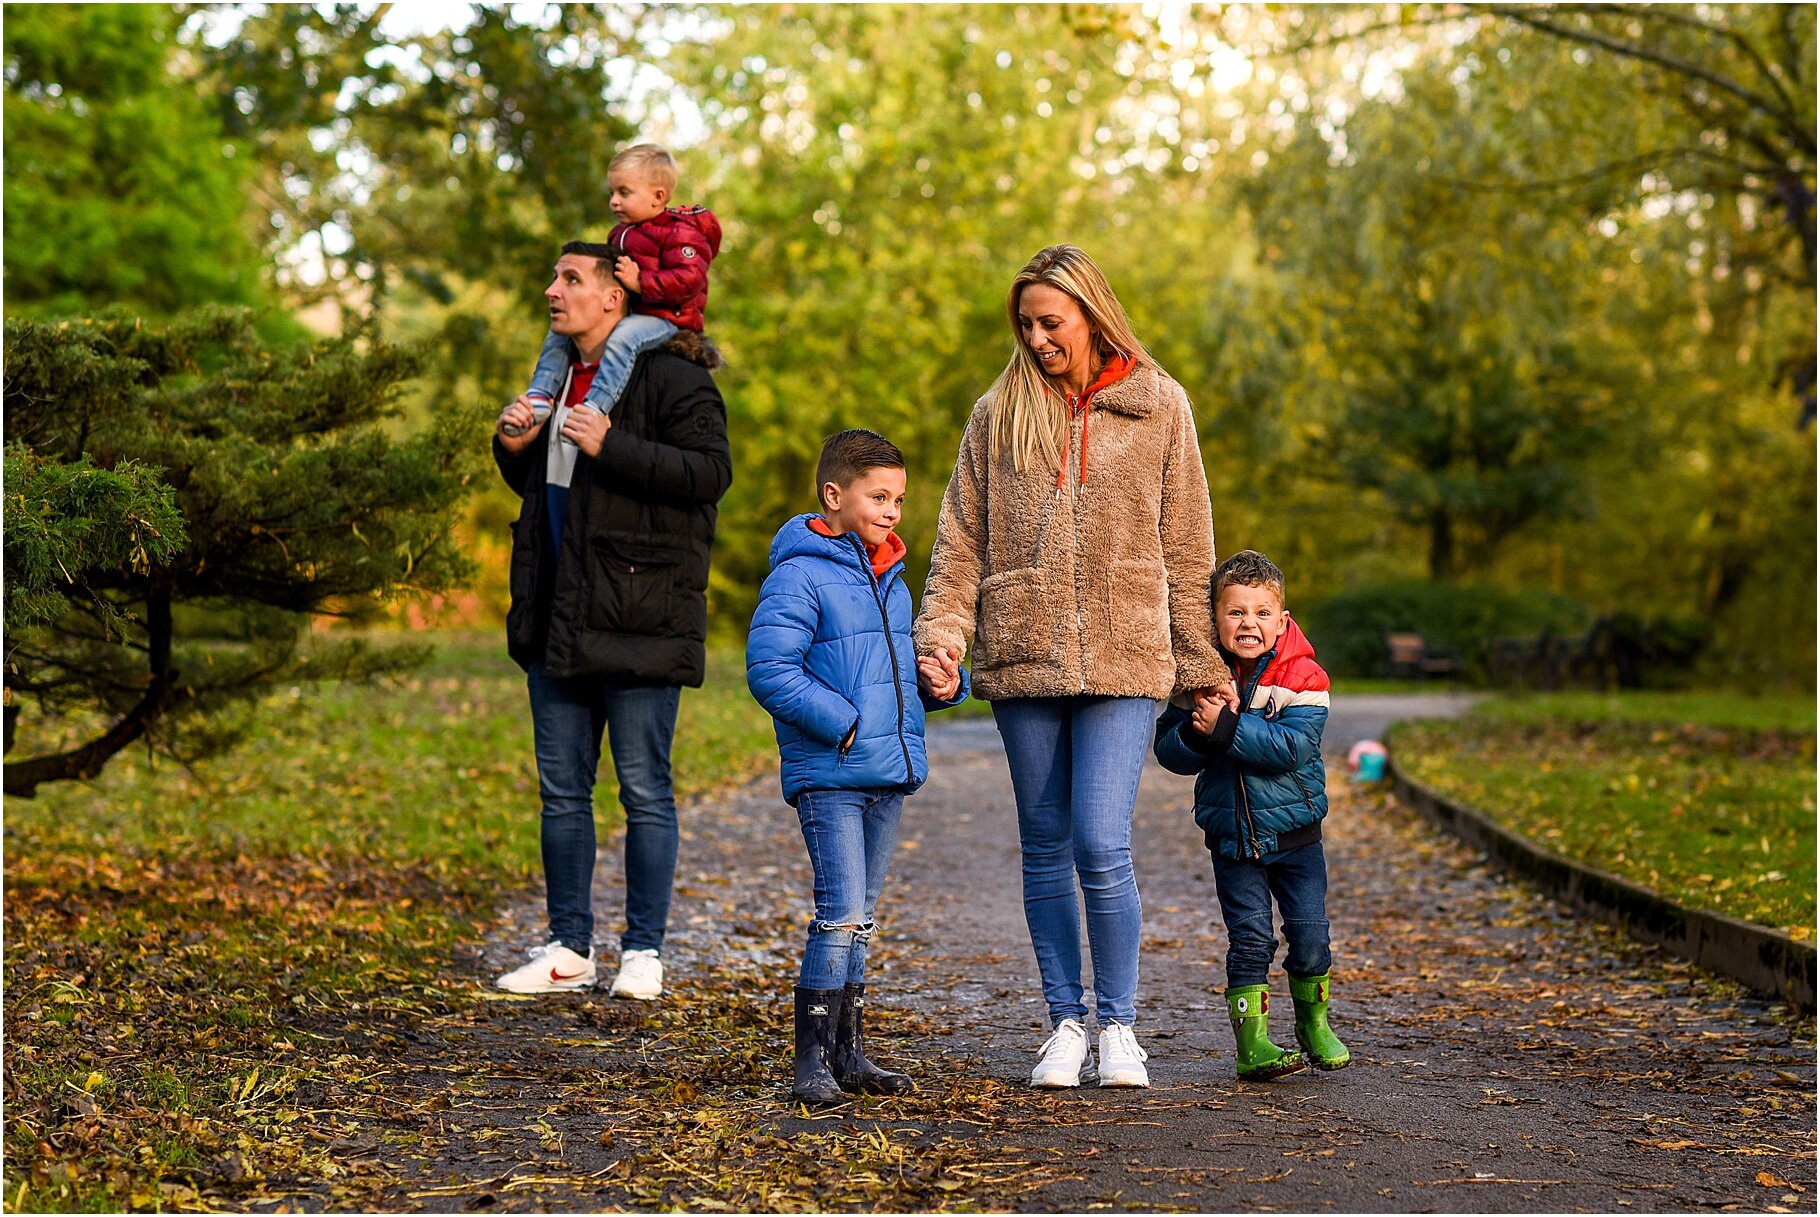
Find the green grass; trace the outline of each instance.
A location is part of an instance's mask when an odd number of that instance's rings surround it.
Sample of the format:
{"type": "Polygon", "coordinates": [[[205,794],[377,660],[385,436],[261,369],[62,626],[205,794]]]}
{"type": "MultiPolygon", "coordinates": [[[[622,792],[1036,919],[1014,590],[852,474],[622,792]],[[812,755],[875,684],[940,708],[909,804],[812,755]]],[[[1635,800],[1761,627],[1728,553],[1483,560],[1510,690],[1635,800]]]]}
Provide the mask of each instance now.
{"type": "Polygon", "coordinates": [[[1702,692],[1546,693],[1503,695],[1480,704],[1474,714],[1504,722],[1526,724],[1566,722],[1589,724],[1625,723],[1691,725],[1726,730],[1770,730],[1813,734],[1816,726],[1816,699],[1812,696],[1753,696],[1723,691],[1702,692]]]}
{"type": "MultiPolygon", "coordinates": [[[[255,710],[245,744],[192,770],[129,749],[91,783],[56,783],[6,805],[5,1067],[8,1078],[5,1205],[13,1211],[196,1207],[209,1174],[197,1166],[239,1153],[253,1173],[321,1175],[329,1150],[296,1134],[298,1086],[343,1074],[348,1062],[298,1020],[309,1011],[333,1008],[344,1022],[475,1000],[467,981],[449,968],[455,949],[484,935],[504,899],[538,881],[538,795],[524,678],[495,634],[446,635],[425,669],[369,687],[287,688],[255,710]]],[[[684,691],[673,756],[678,796],[699,795],[755,776],[775,761],[771,723],[746,692],[739,650],[714,649],[705,689],[684,691]]],[[[611,763],[604,755],[596,808],[603,834],[620,821],[611,763]]]]}
{"type": "Polygon", "coordinates": [[[1783,929],[1800,940],[1813,941],[1815,930],[1816,837],[1814,704],[1811,699],[1644,693],[1612,695],[1564,694],[1489,699],[1461,720],[1405,723],[1392,734],[1398,762],[1415,778],[1498,819],[1545,847],[1624,876],[1679,902],[1783,929]]]}
{"type": "MultiPolygon", "coordinates": [[[[505,875],[531,875],[537,863],[537,787],[530,715],[523,672],[507,657],[497,635],[452,634],[431,639],[438,649],[424,669],[368,687],[333,685],[284,689],[257,710],[245,742],[232,753],[203,762],[194,772],[130,749],[110,763],[96,782],[46,785],[36,799],[9,802],[8,826],[29,831],[73,822],[115,844],[170,853],[187,848],[251,850],[343,850],[396,858],[440,857],[485,864],[505,875]]],[[[678,794],[685,798],[754,776],[775,758],[770,721],[745,691],[742,654],[730,648],[710,652],[707,684],[683,692],[672,762],[678,794]]],[[[595,802],[603,833],[618,825],[620,813],[612,764],[604,748],[595,802]]]]}

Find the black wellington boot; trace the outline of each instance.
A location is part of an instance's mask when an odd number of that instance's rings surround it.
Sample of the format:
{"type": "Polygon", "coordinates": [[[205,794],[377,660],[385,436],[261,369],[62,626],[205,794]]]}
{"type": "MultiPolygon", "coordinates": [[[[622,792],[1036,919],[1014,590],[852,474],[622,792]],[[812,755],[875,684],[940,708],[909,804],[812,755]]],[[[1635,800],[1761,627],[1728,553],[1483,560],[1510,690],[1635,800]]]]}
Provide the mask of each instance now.
{"type": "Polygon", "coordinates": [[[848,984],[845,989],[836,1030],[835,1052],[831,1062],[832,1073],[840,1087],[850,1092],[872,1094],[902,1094],[914,1091],[914,1084],[907,1075],[882,1069],[868,1060],[863,1051],[863,1017],[865,985],[848,984]]]}
{"type": "Polygon", "coordinates": [[[797,1101],[819,1104],[838,1102],[846,1098],[829,1067],[836,1039],[836,1025],[844,995],[842,990],[817,990],[798,987],[794,990],[795,1002],[795,1059],[792,1098],[797,1101]]]}

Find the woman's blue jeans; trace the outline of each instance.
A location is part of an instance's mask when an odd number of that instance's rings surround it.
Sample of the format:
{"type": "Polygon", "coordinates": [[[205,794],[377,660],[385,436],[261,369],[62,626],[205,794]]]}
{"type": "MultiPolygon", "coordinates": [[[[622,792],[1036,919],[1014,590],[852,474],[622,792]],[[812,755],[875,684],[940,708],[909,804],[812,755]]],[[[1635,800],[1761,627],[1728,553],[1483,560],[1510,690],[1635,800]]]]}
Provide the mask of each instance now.
{"type": "Polygon", "coordinates": [[[1229,988],[1266,984],[1278,944],[1272,934],[1272,896],[1282,916],[1283,935],[1288,944],[1284,968],[1291,977],[1306,978],[1327,974],[1331,968],[1330,927],[1325,910],[1327,876],[1322,842],[1317,841],[1290,850],[1269,854],[1258,860],[1231,859],[1214,850],[1213,859],[1218,898],[1230,941],[1226,967],[1229,988]]]}
{"type": "Polygon", "coordinates": [[[874,912],[897,841],[898,824],[905,796],[901,790],[828,790],[806,790],[797,795],[796,807],[813,872],[815,912],[808,933],[799,982],[803,988],[829,990],[863,982],[869,942],[875,930],[874,912]]]}
{"type": "Polygon", "coordinates": [[[588,954],[593,938],[592,881],[596,850],[593,796],[604,728],[607,733],[625,815],[626,930],[621,937],[622,950],[662,949],[675,870],[679,834],[669,756],[681,692],[677,686],[630,686],[599,678],[550,678],[539,661],[529,665],[528,680],[542,808],[541,839],[551,937],[580,954],[588,954]]]}
{"type": "Polygon", "coordinates": [[[1134,1023],[1142,911],[1130,851],[1133,809],[1157,711],[1153,699],[1084,696],[993,701],[993,712],[1006,748],[1018,812],[1025,911],[1052,1025],[1069,1018],[1085,1020],[1076,878],[1084,896],[1099,1023],[1134,1023]]]}

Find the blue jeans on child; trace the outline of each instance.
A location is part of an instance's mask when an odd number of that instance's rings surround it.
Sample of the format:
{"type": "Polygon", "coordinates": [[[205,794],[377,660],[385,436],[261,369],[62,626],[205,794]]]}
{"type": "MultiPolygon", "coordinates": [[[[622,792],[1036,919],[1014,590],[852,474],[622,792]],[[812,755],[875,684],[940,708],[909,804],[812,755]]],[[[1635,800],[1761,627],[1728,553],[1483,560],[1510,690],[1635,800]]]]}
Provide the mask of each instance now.
{"type": "Polygon", "coordinates": [[[1130,854],[1133,809],[1157,711],[1152,699],[1084,696],[998,700],[993,703],[994,717],[1005,744],[1018,811],[1025,911],[1052,1025],[1068,1018],[1085,1020],[1080,943],[1080,906],[1075,889],[1077,875],[1084,895],[1098,1016],[1102,1027],[1113,1021],[1130,1026],[1135,1016],[1141,907],[1130,854]]]}
{"type": "Polygon", "coordinates": [[[625,815],[626,930],[621,937],[622,950],[660,950],[665,935],[679,836],[669,757],[681,690],[675,686],[634,686],[597,678],[551,678],[539,661],[529,665],[528,681],[541,800],[541,842],[551,937],[582,955],[590,950],[594,926],[591,899],[596,847],[593,799],[603,728],[607,733],[625,815]]]}
{"type": "Polygon", "coordinates": [[[1327,877],[1322,843],[1317,841],[1290,850],[1269,854],[1258,860],[1230,859],[1215,851],[1213,858],[1218,898],[1230,941],[1226,969],[1229,988],[1266,984],[1277,945],[1272,933],[1272,896],[1281,912],[1284,937],[1289,945],[1284,968],[1290,976],[1303,978],[1325,975],[1331,968],[1330,927],[1325,912],[1327,877]]]}
{"type": "Polygon", "coordinates": [[[896,844],[899,819],[905,796],[901,790],[828,790],[805,790],[797,796],[797,811],[813,871],[814,919],[809,928],[799,982],[803,988],[827,990],[863,983],[868,943],[876,927],[872,918],[896,844]]]}
{"type": "MultiPolygon", "coordinates": [[[[584,400],[601,414],[608,414],[626,387],[639,355],[667,341],[678,329],[669,321],[643,314],[628,314],[617,323],[607,339],[594,380],[584,400]]],[[[552,332],[547,337],[537,361],[530,388],[556,400],[561,393],[564,377],[574,356],[574,346],[569,338],[552,332]]]]}

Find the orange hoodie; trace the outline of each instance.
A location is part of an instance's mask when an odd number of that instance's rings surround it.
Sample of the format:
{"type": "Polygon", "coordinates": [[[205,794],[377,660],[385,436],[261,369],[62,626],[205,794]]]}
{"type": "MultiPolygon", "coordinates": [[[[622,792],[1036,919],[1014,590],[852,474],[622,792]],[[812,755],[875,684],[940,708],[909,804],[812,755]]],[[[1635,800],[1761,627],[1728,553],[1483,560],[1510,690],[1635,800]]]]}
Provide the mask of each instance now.
{"type": "MultiPolygon", "coordinates": [[[[1100,374],[1079,397],[1064,395],[1071,412],[1082,414],[1082,444],[1080,456],[1080,484],[1084,485],[1087,479],[1088,431],[1093,396],[1101,390],[1119,382],[1135,368],[1136,362],[1132,356],[1118,354],[1104,365],[1100,374]]],[[[1065,433],[1063,454],[1055,486],[1058,494],[1065,489],[1069,450],[1069,433],[1065,433]]]]}
{"type": "MultiPolygon", "coordinates": [[[[877,546],[864,546],[875,579],[880,577],[907,554],[907,545],[892,531],[887,534],[885,542],[877,546]]],[[[809,528],[820,535],[832,538],[841,535],[834,532],[824,519],[818,516],[808,520],[809,528]]]]}

